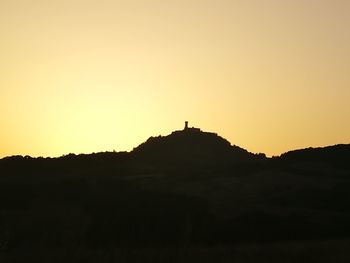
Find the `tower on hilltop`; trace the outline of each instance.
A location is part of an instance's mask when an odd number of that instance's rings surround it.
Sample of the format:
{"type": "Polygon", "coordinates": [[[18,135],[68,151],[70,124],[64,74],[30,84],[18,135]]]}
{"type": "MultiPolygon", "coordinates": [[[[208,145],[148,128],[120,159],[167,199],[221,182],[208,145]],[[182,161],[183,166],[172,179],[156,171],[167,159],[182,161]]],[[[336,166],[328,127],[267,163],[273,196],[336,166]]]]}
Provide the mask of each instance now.
{"type": "Polygon", "coordinates": [[[185,121],[185,125],[184,130],[187,130],[188,128],[188,121],[185,121]]]}

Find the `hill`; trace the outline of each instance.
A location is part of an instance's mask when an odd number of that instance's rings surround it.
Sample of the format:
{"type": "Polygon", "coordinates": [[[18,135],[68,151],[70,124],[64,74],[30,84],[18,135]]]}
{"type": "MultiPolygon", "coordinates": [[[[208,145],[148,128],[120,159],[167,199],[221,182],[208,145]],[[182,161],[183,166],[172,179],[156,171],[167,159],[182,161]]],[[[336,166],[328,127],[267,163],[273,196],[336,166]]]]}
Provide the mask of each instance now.
{"type": "Polygon", "coordinates": [[[69,155],[58,158],[7,157],[0,160],[0,262],[197,262],[347,262],[350,258],[347,247],[350,239],[350,198],[348,192],[350,188],[350,145],[339,145],[322,148],[293,151],[273,158],[253,154],[237,146],[233,146],[226,140],[214,133],[203,132],[194,128],[187,128],[166,136],[152,137],[129,153],[101,153],[86,155],[69,155]]]}
{"type": "Polygon", "coordinates": [[[136,157],[138,160],[150,163],[169,167],[175,165],[175,166],[182,165],[201,167],[225,165],[254,161],[257,156],[237,146],[233,146],[225,139],[217,135],[216,133],[204,132],[197,128],[185,128],[184,130],[176,131],[167,136],[150,137],[148,140],[132,150],[132,155],[136,157]]]}

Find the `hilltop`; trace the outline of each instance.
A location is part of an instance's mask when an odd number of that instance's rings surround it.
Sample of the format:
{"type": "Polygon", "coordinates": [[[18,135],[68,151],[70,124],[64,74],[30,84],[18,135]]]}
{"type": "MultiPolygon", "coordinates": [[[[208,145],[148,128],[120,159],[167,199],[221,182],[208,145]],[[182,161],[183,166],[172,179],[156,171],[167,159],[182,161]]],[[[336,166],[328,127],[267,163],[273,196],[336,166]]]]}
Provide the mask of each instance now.
{"type": "Polygon", "coordinates": [[[214,133],[201,131],[199,128],[189,128],[186,123],[185,129],[173,132],[169,135],[165,136],[151,137],[145,142],[133,149],[132,154],[142,160],[163,165],[172,165],[176,164],[201,166],[200,165],[208,166],[213,165],[224,165],[237,163],[248,162],[255,160],[257,156],[240,147],[230,144],[230,142],[214,133]]]}

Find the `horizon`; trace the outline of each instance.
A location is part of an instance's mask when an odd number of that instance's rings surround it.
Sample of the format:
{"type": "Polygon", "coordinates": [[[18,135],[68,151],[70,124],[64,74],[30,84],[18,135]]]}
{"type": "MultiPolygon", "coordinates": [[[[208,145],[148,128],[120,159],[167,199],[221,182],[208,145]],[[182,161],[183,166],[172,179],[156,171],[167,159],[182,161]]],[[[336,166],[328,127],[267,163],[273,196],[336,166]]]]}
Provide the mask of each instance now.
{"type": "MultiPolygon", "coordinates": [[[[24,157],[30,156],[28,157],[32,158],[59,158],[64,157],[70,155],[89,155],[103,153],[130,153],[136,148],[146,142],[151,138],[155,138],[159,136],[164,137],[171,136],[173,133],[185,131],[187,129],[198,129],[199,132],[203,133],[207,133],[214,134],[226,140],[228,140],[219,134],[214,131],[205,131],[201,129],[199,128],[201,127],[188,126],[188,121],[185,122],[185,126],[183,129],[175,130],[168,134],[164,135],[154,135],[150,136],[145,140],[132,148],[131,150],[123,151],[124,150],[119,151],[115,149],[111,150],[100,151],[94,152],[83,152],[79,153],[75,152],[71,152],[60,155],[54,156],[41,156],[43,155],[38,156],[18,154],[6,156],[0,156],[0,160],[4,158],[19,156],[24,157]]],[[[278,155],[272,155],[270,156],[263,152],[252,152],[245,148],[239,145],[237,145],[229,141],[227,142],[229,142],[231,146],[237,146],[253,154],[263,154],[268,158],[280,157],[281,156],[286,153],[296,151],[310,149],[321,149],[329,147],[333,147],[341,145],[350,145],[350,144],[342,144],[342,143],[331,145],[315,146],[311,147],[311,146],[303,148],[291,149],[288,150],[278,155]]]]}
{"type": "Polygon", "coordinates": [[[0,34],[2,39],[0,69],[0,158],[16,155],[56,157],[71,153],[77,154],[110,151],[130,151],[151,136],[166,135],[182,127],[183,120],[190,119],[190,124],[205,131],[213,131],[230,142],[254,153],[265,153],[269,158],[293,150],[350,143],[349,101],[350,97],[350,1],[335,0],[281,2],[276,0],[259,1],[195,0],[180,1],[132,0],[126,2],[105,0],[100,1],[64,0],[43,1],[5,0],[0,3],[0,34]]]}

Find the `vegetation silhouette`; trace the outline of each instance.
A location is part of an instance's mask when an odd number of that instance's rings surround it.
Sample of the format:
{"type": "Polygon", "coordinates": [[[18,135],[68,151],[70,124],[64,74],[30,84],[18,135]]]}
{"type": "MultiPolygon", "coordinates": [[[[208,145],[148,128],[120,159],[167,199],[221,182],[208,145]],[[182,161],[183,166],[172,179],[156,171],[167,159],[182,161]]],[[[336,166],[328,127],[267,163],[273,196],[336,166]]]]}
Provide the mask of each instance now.
{"type": "Polygon", "coordinates": [[[233,146],[226,140],[214,133],[204,132],[186,125],[184,130],[174,132],[167,136],[152,137],[130,152],[109,152],[76,155],[71,154],[57,158],[37,158],[14,156],[0,159],[0,262],[212,262],[348,262],[350,258],[348,247],[350,239],[350,194],[350,145],[339,145],[322,148],[312,148],[288,152],[278,157],[266,158],[264,154],[253,154],[237,146],[233,146]]]}

